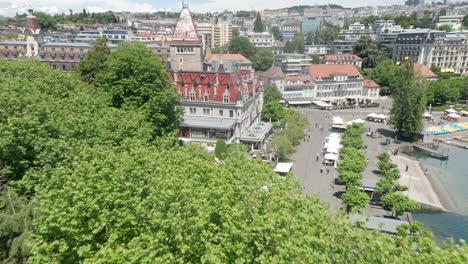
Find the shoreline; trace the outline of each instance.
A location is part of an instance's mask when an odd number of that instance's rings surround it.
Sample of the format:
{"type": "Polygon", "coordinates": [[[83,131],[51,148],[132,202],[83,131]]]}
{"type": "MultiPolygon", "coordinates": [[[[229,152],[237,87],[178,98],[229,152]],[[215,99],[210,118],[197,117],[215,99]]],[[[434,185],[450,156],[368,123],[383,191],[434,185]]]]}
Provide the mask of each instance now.
{"type": "Polygon", "coordinates": [[[446,212],[452,213],[456,213],[458,211],[456,205],[456,204],[453,198],[448,191],[443,185],[437,178],[437,176],[433,175],[433,169],[429,166],[428,166],[417,160],[416,160],[423,171],[426,169],[429,169],[427,174],[425,176],[438,198],[446,212]]]}
{"type": "Polygon", "coordinates": [[[449,202],[450,198],[445,195],[444,190],[439,189],[436,181],[427,175],[424,174],[424,169],[419,161],[411,157],[401,154],[396,156],[392,156],[391,159],[398,167],[401,173],[400,179],[398,180],[399,184],[407,186],[409,190],[402,192],[411,199],[421,204],[422,210],[427,209],[431,211],[450,212],[454,209],[449,202]]]}

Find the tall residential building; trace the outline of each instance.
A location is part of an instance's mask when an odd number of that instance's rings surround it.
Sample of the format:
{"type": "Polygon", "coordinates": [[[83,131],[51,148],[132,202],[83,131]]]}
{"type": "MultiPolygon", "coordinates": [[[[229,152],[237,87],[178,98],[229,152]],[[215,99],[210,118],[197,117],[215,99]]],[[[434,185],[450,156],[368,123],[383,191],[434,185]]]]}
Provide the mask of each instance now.
{"type": "Polygon", "coordinates": [[[443,31],[429,30],[416,30],[404,32],[399,34],[396,40],[393,52],[393,60],[397,63],[403,63],[405,59],[413,58],[414,63],[423,64],[429,67],[432,65],[439,67],[444,72],[451,72],[464,75],[468,75],[468,39],[464,34],[457,32],[448,33],[443,31]]]}
{"type": "Polygon", "coordinates": [[[321,31],[321,21],[315,18],[307,18],[305,16],[302,22],[302,29],[301,31],[303,35],[307,35],[310,33],[316,33],[321,31]]]}
{"type": "Polygon", "coordinates": [[[220,47],[224,45],[229,42],[232,38],[232,23],[229,21],[220,21],[218,24],[213,26],[212,39],[212,48],[216,47],[220,47]]]}

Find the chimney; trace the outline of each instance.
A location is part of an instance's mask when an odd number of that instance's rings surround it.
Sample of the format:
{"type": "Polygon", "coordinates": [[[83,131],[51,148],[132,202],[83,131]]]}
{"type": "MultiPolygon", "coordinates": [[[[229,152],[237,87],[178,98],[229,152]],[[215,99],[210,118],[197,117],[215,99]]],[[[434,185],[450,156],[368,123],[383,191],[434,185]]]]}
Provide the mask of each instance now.
{"type": "Polygon", "coordinates": [[[29,16],[33,16],[33,9],[28,9],[28,14],[29,16]]]}

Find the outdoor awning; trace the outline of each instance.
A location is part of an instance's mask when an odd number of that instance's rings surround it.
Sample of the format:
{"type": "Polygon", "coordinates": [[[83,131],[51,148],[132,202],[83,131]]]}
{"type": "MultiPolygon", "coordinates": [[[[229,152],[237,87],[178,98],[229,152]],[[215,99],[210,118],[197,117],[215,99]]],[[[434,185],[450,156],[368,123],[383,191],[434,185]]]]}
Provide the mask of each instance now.
{"type": "Polygon", "coordinates": [[[331,146],[333,147],[328,147],[326,150],[327,153],[331,153],[338,154],[339,152],[339,148],[335,146],[331,146]]]}
{"type": "Polygon", "coordinates": [[[423,117],[430,118],[432,117],[432,115],[426,112],[423,114],[423,117]]]}
{"type": "Polygon", "coordinates": [[[307,100],[305,101],[289,101],[287,102],[291,105],[301,105],[308,104],[312,104],[312,101],[307,101],[307,100]]]}
{"type": "Polygon", "coordinates": [[[339,148],[337,149],[341,148],[341,144],[340,146],[339,141],[331,141],[326,143],[325,142],[324,149],[333,148],[339,148]]]}
{"type": "Polygon", "coordinates": [[[294,163],[278,163],[275,168],[274,171],[278,173],[287,173],[291,171],[293,164],[294,163]]]}
{"type": "Polygon", "coordinates": [[[444,111],[448,113],[450,113],[448,114],[454,113],[458,112],[457,111],[453,109],[448,109],[444,111]]]}
{"type": "Polygon", "coordinates": [[[223,129],[227,130],[234,126],[235,124],[235,120],[231,119],[215,118],[197,117],[193,116],[185,116],[184,115],[182,124],[180,125],[181,127],[200,128],[219,129],[223,129]]]}
{"type": "Polygon", "coordinates": [[[338,159],[338,155],[331,153],[327,153],[324,158],[325,160],[329,160],[336,161],[338,159]]]}
{"type": "Polygon", "coordinates": [[[446,115],[451,118],[457,119],[461,117],[461,116],[455,113],[451,113],[451,114],[446,115]]]}
{"type": "Polygon", "coordinates": [[[386,119],[387,117],[387,116],[382,114],[378,114],[377,116],[376,114],[376,118],[381,119],[386,119]]]}
{"type": "Polygon", "coordinates": [[[342,117],[341,117],[335,116],[337,117],[333,117],[333,125],[343,125],[344,123],[344,121],[342,117]]]}
{"type": "Polygon", "coordinates": [[[324,107],[328,107],[332,106],[331,104],[321,101],[313,101],[311,102],[317,105],[317,106],[324,107]]]}
{"type": "Polygon", "coordinates": [[[365,123],[365,120],[359,119],[355,119],[357,120],[352,120],[345,123],[345,124],[349,126],[350,125],[351,125],[355,123],[359,123],[361,124],[365,123]]]}

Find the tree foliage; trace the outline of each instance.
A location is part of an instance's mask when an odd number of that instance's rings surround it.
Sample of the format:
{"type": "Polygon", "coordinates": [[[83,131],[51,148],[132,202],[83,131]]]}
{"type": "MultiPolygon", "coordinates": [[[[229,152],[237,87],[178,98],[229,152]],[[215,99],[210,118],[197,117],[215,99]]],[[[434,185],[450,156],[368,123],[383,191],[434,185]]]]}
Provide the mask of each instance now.
{"type": "MultiPolygon", "coordinates": [[[[300,184],[294,177],[280,178],[267,166],[260,161],[247,159],[245,154],[231,147],[223,164],[213,163],[213,156],[197,145],[177,146],[173,138],[153,137],[154,123],[148,121],[140,109],[128,107],[115,108],[109,105],[112,96],[101,90],[84,83],[75,76],[56,71],[39,62],[27,60],[16,62],[0,61],[0,104],[0,156],[1,172],[8,171],[8,188],[3,188],[0,203],[0,237],[2,260],[8,263],[194,263],[203,262],[218,263],[241,262],[269,263],[280,262],[302,262],[305,258],[320,263],[378,263],[383,259],[390,263],[465,263],[468,258],[468,248],[464,245],[448,245],[442,248],[437,246],[434,241],[423,236],[417,242],[405,237],[386,236],[352,227],[351,223],[340,214],[331,214],[327,206],[314,197],[305,197],[300,191],[300,184]]],[[[299,113],[285,112],[284,121],[296,120],[299,113]]]]}
{"type": "Polygon", "coordinates": [[[380,93],[386,95],[390,95],[396,88],[396,81],[398,77],[400,66],[396,65],[391,59],[387,59],[378,63],[374,69],[369,68],[364,71],[366,78],[374,80],[378,84],[380,85],[380,93]]]}
{"type": "Polygon", "coordinates": [[[253,28],[254,32],[260,33],[265,31],[263,30],[265,29],[262,21],[261,16],[259,12],[258,11],[254,22],[254,30],[253,28]]]}
{"type": "Polygon", "coordinates": [[[346,206],[346,210],[348,213],[352,212],[356,212],[363,208],[369,203],[370,199],[368,195],[364,192],[363,192],[356,186],[352,186],[348,188],[347,187],[346,193],[342,195],[342,200],[345,206],[346,206]]]}
{"type": "Polygon", "coordinates": [[[52,30],[56,30],[57,28],[57,21],[50,15],[46,13],[42,12],[36,12],[34,15],[37,19],[38,22],[41,29],[41,30],[45,31],[52,30]]]}
{"type": "Polygon", "coordinates": [[[340,150],[340,159],[341,161],[338,166],[338,170],[341,174],[342,173],[346,171],[350,171],[356,173],[360,173],[364,171],[367,166],[367,161],[365,156],[363,152],[360,150],[350,147],[345,147],[340,150]]]}
{"type": "Polygon", "coordinates": [[[400,135],[413,139],[421,132],[422,126],[422,121],[421,117],[424,112],[426,103],[425,102],[425,82],[420,80],[416,80],[414,70],[414,63],[408,59],[399,70],[398,78],[395,81],[395,86],[398,88],[394,90],[392,95],[393,101],[392,109],[391,109],[389,122],[394,126],[400,135]]]}
{"type": "Polygon", "coordinates": [[[223,160],[226,158],[227,152],[227,146],[226,142],[222,139],[218,139],[216,143],[215,150],[214,152],[216,157],[221,160],[223,160]]]}
{"type": "Polygon", "coordinates": [[[269,49],[262,49],[258,51],[257,51],[252,60],[254,68],[257,71],[265,71],[269,69],[273,64],[274,58],[273,52],[269,49]]]}
{"type": "Polygon", "coordinates": [[[400,215],[404,212],[409,212],[416,211],[420,209],[420,205],[416,202],[409,199],[407,196],[393,192],[391,192],[386,194],[381,198],[385,208],[391,210],[392,210],[394,216],[396,217],[400,215]]]}
{"type": "Polygon", "coordinates": [[[273,35],[275,39],[276,40],[278,41],[282,41],[283,39],[282,34],[279,27],[277,26],[272,26],[270,30],[273,35]]]}
{"type": "Polygon", "coordinates": [[[448,102],[456,102],[460,99],[462,90],[465,83],[466,78],[462,78],[458,77],[460,78],[440,79],[434,81],[428,82],[427,92],[426,93],[426,97],[427,103],[436,104],[441,104],[439,105],[445,104],[448,102]]]}
{"type": "Polygon", "coordinates": [[[85,82],[89,83],[93,83],[97,75],[104,73],[106,70],[106,63],[110,54],[110,49],[107,45],[107,38],[100,38],[93,44],[93,48],[90,50],[88,52],[85,60],[79,62],[79,71],[82,78],[85,82]]]}
{"type": "Polygon", "coordinates": [[[284,52],[285,53],[300,53],[300,54],[304,53],[304,47],[305,41],[303,35],[297,33],[292,41],[289,41],[289,40],[285,43],[284,52]]]}
{"type": "Polygon", "coordinates": [[[139,109],[145,113],[149,121],[155,124],[155,135],[161,135],[167,133],[173,133],[178,129],[180,121],[181,111],[177,106],[179,102],[179,96],[171,85],[166,70],[158,57],[142,43],[138,42],[128,42],[126,43],[121,43],[115,52],[110,55],[106,65],[107,70],[96,83],[112,96],[112,105],[118,108],[122,108],[139,109]]]}
{"type": "Polygon", "coordinates": [[[244,37],[233,37],[229,43],[228,47],[229,53],[234,54],[240,54],[244,56],[249,59],[253,58],[256,52],[255,48],[248,38],[244,37]]]}
{"type": "Polygon", "coordinates": [[[362,58],[362,68],[375,68],[381,61],[385,60],[385,53],[379,48],[374,40],[367,36],[364,36],[359,39],[357,43],[354,44],[353,49],[353,53],[361,58],[362,58]]]}

